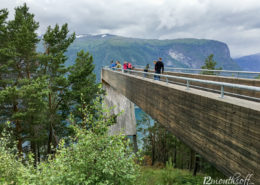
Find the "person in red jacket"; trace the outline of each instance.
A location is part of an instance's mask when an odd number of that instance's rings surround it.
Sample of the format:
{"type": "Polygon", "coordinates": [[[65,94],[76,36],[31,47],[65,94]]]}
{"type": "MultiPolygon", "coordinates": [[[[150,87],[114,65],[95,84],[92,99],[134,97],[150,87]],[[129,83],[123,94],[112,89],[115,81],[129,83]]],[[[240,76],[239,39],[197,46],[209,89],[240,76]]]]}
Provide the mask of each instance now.
{"type": "Polygon", "coordinates": [[[132,65],[129,61],[127,64],[127,67],[130,71],[132,69],[132,65]]]}
{"type": "Polygon", "coordinates": [[[123,66],[124,72],[128,72],[126,71],[128,68],[128,64],[125,60],[123,66]]]}

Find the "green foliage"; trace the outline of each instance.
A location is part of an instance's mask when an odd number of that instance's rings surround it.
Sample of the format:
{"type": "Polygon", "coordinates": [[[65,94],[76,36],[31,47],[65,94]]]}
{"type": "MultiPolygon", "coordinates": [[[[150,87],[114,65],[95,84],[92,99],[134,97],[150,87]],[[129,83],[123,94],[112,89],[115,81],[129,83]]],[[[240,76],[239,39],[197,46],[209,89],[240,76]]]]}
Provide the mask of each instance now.
{"type": "Polygon", "coordinates": [[[85,104],[83,108],[92,103],[93,99],[98,96],[101,91],[95,81],[93,59],[91,55],[82,51],[79,53],[74,66],[66,67],[65,64],[67,58],[65,54],[68,48],[75,39],[75,33],[69,35],[68,24],[63,24],[62,26],[56,25],[53,28],[49,26],[46,31],[41,42],[44,46],[44,52],[40,53],[36,51],[37,45],[40,40],[36,32],[39,27],[39,23],[35,21],[34,16],[29,10],[27,4],[15,8],[15,15],[13,20],[7,21],[8,11],[5,9],[0,10],[0,133],[3,128],[3,123],[9,120],[12,127],[8,128],[13,131],[12,137],[17,140],[17,145],[20,155],[26,155],[31,151],[34,155],[34,162],[36,166],[40,161],[46,159],[48,154],[55,152],[51,148],[52,144],[56,148],[60,138],[67,137],[72,133],[67,121],[69,114],[73,113],[77,119],[82,121],[83,115],[79,115],[79,108],[81,104],[80,96],[83,94],[85,104]]]}
{"type": "Polygon", "coordinates": [[[143,155],[145,155],[145,159],[143,163],[146,165],[151,165],[155,167],[165,167],[165,171],[164,175],[165,183],[171,181],[172,178],[175,183],[176,178],[171,176],[172,172],[172,169],[189,169],[191,172],[195,166],[195,157],[198,156],[199,158],[198,171],[209,175],[214,178],[223,177],[225,176],[218,171],[215,167],[205,160],[204,158],[197,154],[189,147],[183,143],[164,127],[157,122],[156,121],[153,123],[150,118],[147,114],[143,113],[141,116],[141,120],[138,120],[137,129],[138,127],[138,132],[141,132],[143,136],[142,141],[143,155]]]}
{"type": "Polygon", "coordinates": [[[145,184],[154,185],[199,185],[203,184],[203,176],[200,174],[196,176],[192,176],[192,174],[186,170],[174,169],[172,167],[163,169],[158,169],[150,167],[145,167],[141,168],[141,175],[139,178],[139,184],[142,185],[147,185],[145,184]]]}
{"type": "Polygon", "coordinates": [[[47,100],[47,113],[48,117],[47,121],[48,125],[47,133],[48,131],[47,153],[49,154],[53,152],[51,149],[51,145],[57,146],[58,142],[58,137],[63,137],[67,135],[68,131],[66,124],[67,115],[69,114],[70,110],[70,104],[69,100],[66,96],[66,93],[69,91],[70,85],[69,81],[67,77],[69,70],[64,64],[67,59],[65,53],[70,44],[74,41],[75,37],[75,33],[68,37],[68,26],[69,25],[65,24],[60,27],[56,24],[53,28],[49,26],[46,32],[43,37],[45,51],[40,57],[40,65],[38,71],[39,75],[44,75],[47,77],[48,85],[49,92],[47,100]]]}
{"type": "MultiPolygon", "coordinates": [[[[21,159],[16,155],[17,151],[15,146],[10,142],[12,139],[10,132],[10,131],[5,130],[1,132],[0,143],[0,184],[17,184],[17,183],[24,173],[26,174],[27,169],[25,167],[22,163],[21,159]]],[[[10,125],[9,122],[6,126],[7,128],[11,126],[10,125]]]]}
{"type": "MultiPolygon", "coordinates": [[[[222,70],[222,67],[218,68],[216,68],[217,62],[213,60],[215,59],[213,59],[214,55],[212,54],[208,56],[205,60],[205,65],[201,67],[202,69],[213,70],[222,70]]],[[[200,73],[207,75],[216,75],[217,73],[213,71],[203,71],[200,73]]]]}
{"type": "Polygon", "coordinates": [[[2,16],[1,26],[4,31],[1,33],[4,35],[2,38],[4,42],[1,48],[0,55],[0,87],[1,91],[0,96],[1,97],[0,114],[1,122],[10,121],[13,127],[15,137],[19,141],[17,145],[19,152],[22,153],[22,146],[25,137],[28,141],[32,141],[32,138],[36,139],[37,135],[35,129],[40,130],[44,114],[44,100],[46,97],[46,89],[47,85],[44,77],[39,77],[36,75],[38,66],[36,47],[39,41],[36,31],[40,24],[34,20],[34,14],[29,13],[29,9],[26,4],[15,8],[15,14],[14,19],[7,22],[5,20],[7,15],[7,11],[2,11],[3,15],[2,16]]]}
{"type": "Polygon", "coordinates": [[[189,149],[185,146],[182,146],[181,142],[170,132],[160,124],[156,121],[153,124],[150,119],[146,114],[142,114],[141,118],[142,119],[138,121],[138,132],[141,132],[144,136],[142,140],[143,140],[143,149],[144,155],[152,156],[151,157],[153,166],[156,162],[166,164],[167,161],[169,157],[173,156],[175,164],[175,166],[177,166],[181,168],[183,167],[183,163],[181,162],[183,157],[183,155],[177,155],[181,152],[185,152],[189,149]],[[179,152],[176,151],[178,150],[179,152]],[[178,158],[179,160],[176,159],[178,158]]]}
{"type": "Polygon", "coordinates": [[[35,59],[36,55],[35,47],[39,40],[36,31],[39,27],[39,23],[34,20],[34,14],[29,13],[29,9],[25,3],[24,5],[19,7],[15,8],[15,16],[14,20],[9,21],[7,27],[8,31],[7,38],[8,36],[9,49],[11,50],[13,65],[14,72],[17,72],[18,78],[22,78],[25,76],[29,79],[31,74],[37,67],[37,63],[35,59]]]}
{"type": "Polygon", "coordinates": [[[102,185],[107,184],[135,184],[139,171],[138,165],[135,163],[136,157],[129,146],[129,140],[126,140],[124,136],[120,135],[114,136],[109,136],[107,130],[109,125],[113,124],[113,121],[109,114],[109,110],[104,110],[100,103],[100,99],[97,99],[91,107],[86,107],[83,111],[85,116],[84,121],[85,125],[91,124],[92,129],[82,129],[75,120],[71,116],[71,126],[75,133],[75,136],[69,138],[66,145],[64,140],[61,140],[54,158],[49,157],[47,162],[41,162],[35,169],[31,160],[24,165],[17,156],[15,149],[13,150],[6,146],[8,142],[8,138],[5,134],[0,140],[0,183],[3,184],[48,184],[102,184],[102,185]],[[96,110],[95,114],[89,113],[94,109],[96,110]]]}
{"type": "Polygon", "coordinates": [[[0,71],[1,73],[3,63],[2,65],[3,56],[4,56],[6,51],[5,50],[7,42],[6,43],[7,39],[7,23],[8,11],[5,9],[0,9],[0,60],[1,62],[0,67],[0,71]]]}
{"type": "Polygon", "coordinates": [[[260,75],[259,74],[256,78],[255,76],[255,79],[260,79],[260,75]]]}
{"type": "Polygon", "coordinates": [[[54,160],[49,161],[49,163],[44,163],[39,166],[40,171],[39,176],[41,184],[49,183],[47,184],[119,184],[133,184],[136,177],[136,166],[131,155],[129,158],[130,153],[128,149],[125,149],[125,145],[123,137],[114,137],[106,135],[99,135],[95,133],[84,130],[77,131],[78,140],[76,145],[67,148],[63,148],[58,151],[54,160]]]}
{"type": "MultiPolygon", "coordinates": [[[[68,78],[70,85],[71,89],[65,96],[70,99],[71,103],[73,104],[74,110],[74,115],[78,117],[81,120],[83,116],[82,113],[78,111],[81,105],[80,102],[84,100],[85,104],[90,104],[92,100],[97,94],[101,89],[99,86],[100,84],[96,83],[96,77],[93,71],[95,67],[93,63],[93,58],[88,52],[84,52],[82,49],[81,51],[77,53],[77,57],[74,65],[69,68],[69,73],[70,71],[68,78]]],[[[82,104],[83,108],[87,105],[82,104]]]]}

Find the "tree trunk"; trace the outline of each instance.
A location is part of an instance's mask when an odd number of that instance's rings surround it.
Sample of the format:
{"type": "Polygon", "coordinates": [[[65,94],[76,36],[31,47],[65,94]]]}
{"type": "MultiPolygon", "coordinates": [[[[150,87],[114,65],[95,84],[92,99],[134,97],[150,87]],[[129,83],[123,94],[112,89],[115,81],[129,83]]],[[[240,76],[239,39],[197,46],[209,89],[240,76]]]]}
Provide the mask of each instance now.
{"type": "Polygon", "coordinates": [[[174,157],[173,162],[175,166],[174,166],[176,169],[177,165],[177,150],[176,143],[175,141],[174,150],[174,157]]]}
{"type": "Polygon", "coordinates": [[[35,141],[31,141],[31,149],[34,156],[34,167],[37,167],[37,156],[36,145],[35,141]]]}
{"type": "Polygon", "coordinates": [[[137,136],[135,135],[133,135],[133,142],[134,148],[134,152],[137,153],[138,149],[137,140],[137,136]]]}
{"type": "Polygon", "coordinates": [[[168,159],[167,156],[166,148],[167,150],[166,139],[166,131],[164,131],[163,145],[163,161],[165,165],[168,159]]]}
{"type": "Polygon", "coordinates": [[[184,164],[183,160],[185,153],[184,155],[183,149],[183,145],[181,145],[180,148],[180,154],[182,154],[178,157],[180,157],[180,168],[183,169],[183,164],[184,166],[183,162],[184,164]]]}
{"type": "Polygon", "coordinates": [[[37,154],[38,159],[37,157],[38,163],[40,163],[40,147],[38,142],[37,145],[37,150],[38,156],[37,154]]]}
{"type": "Polygon", "coordinates": [[[155,144],[154,137],[152,134],[152,165],[154,165],[155,159],[155,144]]]}
{"type": "Polygon", "coordinates": [[[51,154],[51,146],[53,134],[52,125],[52,103],[51,98],[51,94],[50,92],[48,96],[49,98],[49,111],[50,115],[49,124],[49,135],[47,149],[47,153],[50,154],[51,154]]]}
{"type": "Polygon", "coordinates": [[[192,171],[194,164],[195,153],[191,148],[190,153],[190,163],[189,170],[192,171]]]}
{"type": "Polygon", "coordinates": [[[195,160],[195,168],[194,166],[193,176],[196,176],[198,168],[199,168],[200,159],[198,155],[199,154],[194,154],[196,155],[195,160]]]}
{"type": "MultiPolygon", "coordinates": [[[[20,135],[21,133],[21,128],[22,130],[21,125],[21,124],[19,120],[15,120],[16,130],[16,138],[18,142],[17,143],[17,149],[20,157],[21,155],[22,157],[22,139],[20,135]]],[[[14,113],[17,113],[18,111],[17,103],[14,103],[13,108],[14,113]]]]}
{"type": "Polygon", "coordinates": [[[52,130],[52,126],[50,122],[49,128],[49,132],[48,145],[47,153],[50,154],[51,154],[51,146],[53,134],[52,130]]]}

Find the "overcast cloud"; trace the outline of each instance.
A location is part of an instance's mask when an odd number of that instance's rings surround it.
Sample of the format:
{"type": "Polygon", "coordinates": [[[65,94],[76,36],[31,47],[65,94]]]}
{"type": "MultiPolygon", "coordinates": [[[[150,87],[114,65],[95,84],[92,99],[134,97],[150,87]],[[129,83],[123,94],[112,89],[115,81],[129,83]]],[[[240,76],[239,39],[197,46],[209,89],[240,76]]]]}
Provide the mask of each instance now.
{"type": "Polygon", "coordinates": [[[26,2],[30,8],[30,11],[35,14],[36,20],[40,22],[39,34],[44,33],[48,25],[61,24],[67,22],[71,31],[75,31],[78,34],[98,34],[109,33],[128,37],[147,38],[165,39],[184,38],[201,38],[218,40],[227,43],[231,51],[231,56],[236,57],[256,53],[260,53],[260,0],[0,0],[0,9],[4,8],[8,8],[10,12],[10,18],[12,18],[14,13],[13,8],[26,2]]]}

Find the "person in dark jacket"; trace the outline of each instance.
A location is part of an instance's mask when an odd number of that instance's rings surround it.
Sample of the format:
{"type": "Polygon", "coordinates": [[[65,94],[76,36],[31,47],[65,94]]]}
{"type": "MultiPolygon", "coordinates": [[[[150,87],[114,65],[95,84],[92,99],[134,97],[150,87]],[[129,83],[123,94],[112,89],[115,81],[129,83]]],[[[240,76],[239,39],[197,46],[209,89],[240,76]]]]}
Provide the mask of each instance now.
{"type": "MultiPolygon", "coordinates": [[[[164,71],[164,65],[162,61],[162,60],[161,56],[159,59],[155,64],[155,73],[158,74],[162,74],[164,71]]],[[[156,75],[154,76],[155,80],[160,80],[160,76],[156,75]]]]}

